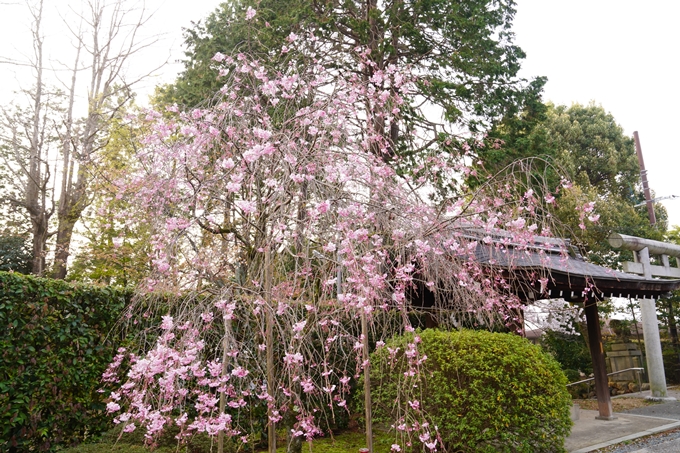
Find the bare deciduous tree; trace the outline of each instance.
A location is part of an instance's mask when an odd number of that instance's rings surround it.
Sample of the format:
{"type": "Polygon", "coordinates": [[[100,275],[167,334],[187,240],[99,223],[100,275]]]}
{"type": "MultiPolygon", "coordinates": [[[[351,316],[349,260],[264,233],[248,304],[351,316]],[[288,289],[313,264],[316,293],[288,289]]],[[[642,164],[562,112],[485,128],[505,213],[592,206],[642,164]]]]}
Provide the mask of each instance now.
{"type": "Polygon", "coordinates": [[[45,265],[45,249],[48,237],[49,220],[54,212],[52,193],[49,184],[51,177],[48,155],[51,139],[48,131],[54,126],[54,118],[50,111],[51,103],[45,93],[43,63],[44,38],[42,32],[43,1],[28,6],[33,21],[31,29],[33,44],[32,68],[34,72],[35,84],[33,89],[25,92],[30,102],[30,107],[23,109],[15,106],[11,109],[3,109],[2,139],[3,143],[3,158],[5,162],[5,176],[9,190],[3,194],[3,200],[10,203],[13,207],[23,207],[31,221],[32,250],[33,254],[32,272],[39,275],[43,273],[45,265]]]}
{"type": "Polygon", "coordinates": [[[74,58],[70,64],[59,63],[48,69],[44,62],[43,4],[41,0],[28,6],[33,20],[31,29],[34,53],[31,57],[34,89],[25,92],[31,107],[3,109],[0,137],[8,180],[7,189],[1,196],[4,202],[24,210],[30,218],[34,260],[33,273],[40,275],[46,273],[46,258],[49,238],[55,235],[53,278],[65,278],[75,225],[92,199],[91,183],[97,173],[98,153],[108,143],[108,125],[133,99],[131,87],[148,73],[132,80],[126,78],[125,70],[132,57],[152,43],[140,38],[140,31],[151,16],[143,9],[133,9],[126,0],[90,0],[82,4],[82,12],[75,13],[76,20],[61,18],[73,39],[74,58]],[[54,74],[62,88],[53,90],[47,89],[46,78],[54,74]],[[70,75],[68,81],[60,81],[58,74],[70,75]]]}

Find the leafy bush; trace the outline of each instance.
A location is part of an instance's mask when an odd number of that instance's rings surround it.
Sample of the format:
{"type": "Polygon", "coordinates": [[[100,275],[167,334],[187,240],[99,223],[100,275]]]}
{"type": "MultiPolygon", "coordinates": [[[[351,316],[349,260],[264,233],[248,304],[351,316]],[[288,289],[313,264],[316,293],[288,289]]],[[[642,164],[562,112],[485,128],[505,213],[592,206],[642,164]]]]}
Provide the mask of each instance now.
{"type": "Polygon", "coordinates": [[[60,281],[0,272],[0,380],[0,451],[54,451],[57,447],[72,444],[108,427],[108,418],[105,413],[105,396],[97,392],[102,374],[116,350],[116,339],[107,337],[126,304],[129,294],[112,289],[70,284],[60,281]]]}
{"type": "MultiPolygon", "coordinates": [[[[554,357],[561,366],[563,370],[572,370],[588,375],[593,372],[591,356],[583,334],[575,335],[551,330],[547,330],[541,338],[541,346],[554,357]]],[[[571,382],[580,380],[580,373],[573,375],[573,371],[569,377],[571,382]]],[[[578,332],[582,331],[583,327],[577,324],[576,328],[578,332]]]]}
{"type": "Polygon", "coordinates": [[[680,383],[680,352],[668,341],[662,341],[662,354],[664,366],[664,370],[666,379],[669,384],[676,384],[680,383]]]}
{"type": "Polygon", "coordinates": [[[30,273],[32,256],[31,251],[24,238],[16,236],[0,236],[0,271],[12,271],[24,274],[30,273]]]}
{"type": "Polygon", "coordinates": [[[450,332],[435,330],[425,331],[396,338],[374,352],[371,357],[371,376],[374,422],[387,423],[389,427],[406,414],[408,406],[416,421],[422,415],[438,427],[439,436],[448,451],[473,452],[564,452],[564,440],[571,428],[570,412],[571,398],[565,387],[566,379],[557,362],[538,347],[515,335],[466,330],[450,332]],[[419,342],[417,357],[428,357],[420,366],[420,371],[409,377],[409,370],[413,363],[413,344],[419,342]]]}

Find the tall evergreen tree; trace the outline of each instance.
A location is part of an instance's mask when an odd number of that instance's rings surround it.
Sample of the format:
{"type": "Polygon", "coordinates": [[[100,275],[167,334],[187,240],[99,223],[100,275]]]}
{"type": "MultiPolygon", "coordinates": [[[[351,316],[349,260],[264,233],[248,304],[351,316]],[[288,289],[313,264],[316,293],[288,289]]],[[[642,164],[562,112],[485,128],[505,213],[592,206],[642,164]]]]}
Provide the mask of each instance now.
{"type": "Polygon", "coordinates": [[[269,66],[276,67],[294,38],[322,57],[324,66],[333,71],[338,78],[358,77],[373,84],[378,89],[391,90],[383,84],[385,72],[392,68],[412,67],[419,75],[416,92],[408,102],[411,108],[402,108],[404,123],[399,125],[387,114],[372,118],[371,130],[389,143],[384,160],[399,160],[398,167],[411,171],[423,162],[423,155],[430,155],[436,149],[445,149],[455,155],[464,141],[486,129],[494,119],[515,114],[528,100],[536,98],[544,83],[543,77],[529,83],[517,76],[524,53],[515,43],[511,27],[515,12],[515,1],[477,0],[394,0],[385,2],[321,0],[311,2],[299,1],[264,0],[255,4],[247,0],[224,2],[202,22],[197,23],[185,31],[186,59],[185,68],[175,83],[159,89],[158,100],[163,103],[176,103],[188,109],[209,101],[221,86],[218,68],[211,59],[218,52],[231,53],[242,49],[251,55],[265,56],[269,66]],[[265,25],[253,34],[243,11],[256,6],[258,20],[265,25]],[[411,139],[415,129],[429,131],[433,141],[423,143],[411,139]],[[430,105],[429,111],[437,113],[424,118],[415,106],[430,105]]]}
{"type": "MultiPolygon", "coordinates": [[[[618,264],[620,252],[612,254],[606,239],[611,232],[660,239],[665,229],[666,212],[661,204],[655,207],[659,221],[657,229],[650,227],[645,207],[634,207],[644,199],[641,188],[638,163],[632,138],[625,135],[622,128],[604,108],[593,103],[586,105],[575,104],[569,107],[561,105],[535,103],[526,105],[523,112],[507,117],[495,124],[490,134],[490,139],[503,142],[500,148],[486,147],[478,152],[477,174],[470,182],[479,185],[492,175],[511,169],[513,160],[524,158],[538,158],[544,163],[536,167],[539,174],[553,180],[565,176],[574,182],[574,188],[558,195],[555,213],[563,223],[572,229],[567,234],[576,238],[594,260],[614,266],[618,264]],[[594,203],[594,211],[590,217],[599,220],[584,229],[584,216],[573,208],[587,202],[594,203]]],[[[541,194],[548,197],[556,194],[541,194]]]]}

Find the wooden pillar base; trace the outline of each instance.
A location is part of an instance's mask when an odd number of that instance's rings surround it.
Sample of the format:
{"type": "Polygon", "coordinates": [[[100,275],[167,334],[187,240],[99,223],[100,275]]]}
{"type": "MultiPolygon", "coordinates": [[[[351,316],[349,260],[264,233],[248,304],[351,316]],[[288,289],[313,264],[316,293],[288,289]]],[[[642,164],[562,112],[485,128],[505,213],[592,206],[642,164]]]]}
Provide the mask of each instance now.
{"type": "Polygon", "coordinates": [[[615,420],[619,417],[614,416],[604,417],[599,415],[594,418],[598,420],[602,420],[609,421],[615,420]]]}

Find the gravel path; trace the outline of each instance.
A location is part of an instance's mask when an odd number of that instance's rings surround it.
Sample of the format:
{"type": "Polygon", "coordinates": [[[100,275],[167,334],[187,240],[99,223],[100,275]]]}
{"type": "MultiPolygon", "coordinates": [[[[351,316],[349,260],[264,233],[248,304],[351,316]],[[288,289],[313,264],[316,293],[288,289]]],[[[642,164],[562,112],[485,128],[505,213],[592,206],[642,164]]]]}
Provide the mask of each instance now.
{"type": "Polygon", "coordinates": [[[603,449],[598,450],[598,452],[605,453],[680,453],[680,428],[675,430],[662,433],[632,441],[628,444],[621,444],[603,449]]]}

